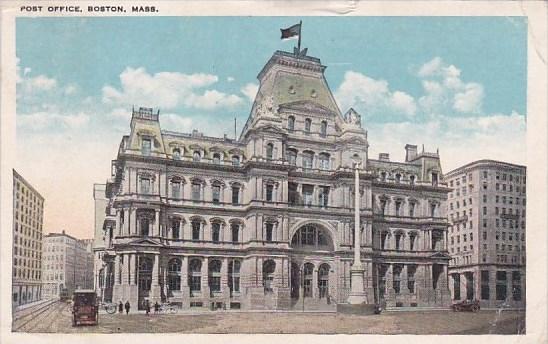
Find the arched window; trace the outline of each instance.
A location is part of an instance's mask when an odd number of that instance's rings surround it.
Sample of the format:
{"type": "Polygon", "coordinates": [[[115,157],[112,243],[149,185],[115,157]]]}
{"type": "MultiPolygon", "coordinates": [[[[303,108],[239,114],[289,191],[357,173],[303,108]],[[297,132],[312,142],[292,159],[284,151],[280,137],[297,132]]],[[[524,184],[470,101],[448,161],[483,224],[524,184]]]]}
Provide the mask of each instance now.
{"type": "Polygon", "coordinates": [[[383,172],[380,173],[380,177],[381,181],[386,181],[387,173],[383,171],[383,172]]]}
{"type": "Polygon", "coordinates": [[[297,247],[314,249],[319,250],[329,250],[333,249],[332,243],[328,233],[323,229],[319,228],[315,225],[309,224],[302,227],[293,235],[291,243],[291,247],[297,247]]]}
{"type": "Polygon", "coordinates": [[[173,151],[173,159],[178,160],[180,160],[181,152],[179,148],[174,148],[173,151]]]}
{"type": "Polygon", "coordinates": [[[138,271],[139,281],[139,289],[143,291],[150,291],[151,289],[152,276],[153,264],[152,259],[145,257],[139,257],[139,267],[138,271]]]}
{"type": "Polygon", "coordinates": [[[295,123],[295,117],[291,116],[289,116],[288,119],[288,130],[290,131],[294,131],[295,123]]]}
{"type": "Polygon", "coordinates": [[[199,151],[194,151],[193,154],[193,161],[196,162],[200,162],[201,160],[201,155],[199,151]]]}
{"type": "Polygon", "coordinates": [[[305,126],[304,130],[306,134],[309,134],[311,130],[311,119],[307,118],[306,120],[305,118],[305,126]]]}
{"type": "Polygon", "coordinates": [[[319,298],[325,298],[328,296],[329,292],[329,273],[330,269],[329,265],[324,263],[325,264],[320,265],[319,269],[318,270],[318,280],[319,298]]]}
{"type": "Polygon", "coordinates": [[[287,153],[287,160],[290,165],[295,166],[296,166],[297,155],[297,151],[293,149],[288,149],[286,155],[287,153]]]}
{"type": "Polygon", "coordinates": [[[221,186],[219,182],[214,182],[212,186],[212,201],[214,204],[218,204],[220,202],[221,196],[221,186]]]}
{"type": "Polygon", "coordinates": [[[211,293],[218,292],[222,291],[221,290],[221,265],[222,265],[221,261],[217,260],[211,260],[209,263],[208,270],[209,274],[208,275],[208,279],[210,290],[211,293]]]}
{"type": "Polygon", "coordinates": [[[401,181],[401,174],[399,173],[398,172],[395,176],[395,181],[396,183],[400,183],[401,181]]]}
{"type": "Polygon", "coordinates": [[[213,156],[213,163],[218,165],[219,163],[220,165],[220,154],[218,153],[214,153],[213,156]]]}
{"type": "Polygon", "coordinates": [[[236,167],[240,166],[240,160],[239,156],[235,155],[233,155],[232,158],[232,165],[236,167]]]}
{"type": "Polygon", "coordinates": [[[174,239],[178,239],[180,234],[180,219],[178,218],[174,218],[170,220],[172,221],[171,222],[172,238],[174,239]]]}
{"type": "Polygon", "coordinates": [[[304,293],[304,297],[312,297],[313,277],[314,265],[311,263],[305,263],[303,267],[303,278],[304,286],[303,284],[304,293]]]}
{"type": "Polygon", "coordinates": [[[330,166],[329,165],[329,161],[330,157],[329,154],[325,153],[321,153],[320,155],[319,153],[319,159],[320,169],[325,170],[329,170],[330,166]]]}
{"type": "Polygon", "coordinates": [[[240,185],[238,184],[233,184],[231,190],[232,188],[232,203],[233,205],[237,205],[240,203],[239,201],[240,185]]]}
{"type": "Polygon", "coordinates": [[[276,265],[274,261],[272,260],[268,260],[264,261],[262,270],[263,274],[263,281],[264,289],[265,293],[272,293],[273,291],[273,285],[274,273],[276,265]]]}
{"type": "Polygon", "coordinates": [[[415,184],[415,177],[416,176],[412,175],[410,177],[410,184],[413,185],[415,184]]]}
{"type": "Polygon", "coordinates": [[[193,201],[200,201],[201,199],[201,195],[202,183],[198,180],[193,180],[191,186],[191,196],[193,201]]]}
{"type": "Polygon", "coordinates": [[[212,224],[212,242],[217,243],[221,242],[220,241],[220,235],[221,225],[219,222],[215,222],[213,223],[212,224]]]}
{"type": "Polygon", "coordinates": [[[266,147],[266,158],[270,160],[273,159],[273,151],[274,147],[272,143],[268,143],[266,147]]]}
{"type": "Polygon", "coordinates": [[[169,261],[168,266],[168,290],[172,291],[175,290],[181,290],[181,260],[177,258],[174,258],[169,261]]]}
{"type": "Polygon", "coordinates": [[[192,231],[192,240],[200,240],[201,225],[201,221],[199,219],[195,219],[191,221],[192,231]]]}
{"type": "Polygon", "coordinates": [[[322,137],[326,137],[327,135],[327,121],[322,121],[321,123],[320,136],[322,137]]]}
{"type": "Polygon", "coordinates": [[[231,238],[233,243],[235,243],[239,242],[239,237],[240,225],[237,223],[231,223],[231,238]]]}
{"type": "Polygon", "coordinates": [[[240,274],[241,262],[238,260],[231,260],[229,263],[228,270],[229,280],[228,278],[228,283],[231,294],[240,292],[240,274]]]}
{"type": "Polygon", "coordinates": [[[202,263],[200,259],[191,259],[189,262],[189,279],[188,283],[190,287],[191,297],[201,292],[201,273],[202,263]]]}
{"type": "Polygon", "coordinates": [[[309,151],[304,151],[302,157],[302,162],[303,166],[302,166],[305,171],[307,171],[313,168],[313,163],[314,153],[309,151]]]}
{"type": "Polygon", "coordinates": [[[181,179],[179,178],[174,178],[171,180],[171,184],[172,198],[179,199],[181,198],[181,179]]]}

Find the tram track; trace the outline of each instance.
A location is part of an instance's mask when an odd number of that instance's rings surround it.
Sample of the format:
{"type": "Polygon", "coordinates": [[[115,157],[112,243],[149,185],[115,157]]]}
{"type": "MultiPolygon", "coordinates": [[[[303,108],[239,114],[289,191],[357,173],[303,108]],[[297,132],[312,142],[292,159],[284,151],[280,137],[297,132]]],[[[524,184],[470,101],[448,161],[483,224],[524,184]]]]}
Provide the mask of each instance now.
{"type": "Polygon", "coordinates": [[[39,325],[43,325],[42,320],[48,319],[49,320],[55,319],[55,317],[61,314],[63,310],[67,307],[67,304],[62,302],[57,301],[52,303],[47,304],[37,309],[31,313],[24,315],[16,319],[13,323],[12,331],[17,332],[30,332],[37,328],[39,325]]]}

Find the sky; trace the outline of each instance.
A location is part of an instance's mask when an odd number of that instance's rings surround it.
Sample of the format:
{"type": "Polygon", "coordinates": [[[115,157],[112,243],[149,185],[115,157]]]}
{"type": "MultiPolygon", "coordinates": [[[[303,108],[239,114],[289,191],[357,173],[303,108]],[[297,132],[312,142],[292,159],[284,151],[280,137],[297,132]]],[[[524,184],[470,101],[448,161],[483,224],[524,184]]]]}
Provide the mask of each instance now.
{"type": "Polygon", "coordinates": [[[93,184],[105,182],[110,176],[110,161],[114,160],[122,136],[128,134],[132,105],[159,108],[162,129],[189,132],[195,128],[210,136],[234,135],[234,117],[240,130],[247,118],[258,87],[257,74],[276,50],[292,51],[296,40],[280,41],[280,30],[303,20],[302,47],[308,47],[308,55],[320,58],[327,67],[325,75],[342,112],[352,107],[362,115],[362,124],[368,131],[370,158],[387,151],[393,161],[403,161],[405,143],[424,145],[427,152],[439,150],[444,173],[473,160],[488,158],[525,165],[527,45],[527,22],[525,17],[173,17],[104,17],[100,18],[18,18],[16,24],[17,82],[17,169],[45,198],[44,233],[65,231],[80,238],[92,238],[94,225],[93,184]]]}

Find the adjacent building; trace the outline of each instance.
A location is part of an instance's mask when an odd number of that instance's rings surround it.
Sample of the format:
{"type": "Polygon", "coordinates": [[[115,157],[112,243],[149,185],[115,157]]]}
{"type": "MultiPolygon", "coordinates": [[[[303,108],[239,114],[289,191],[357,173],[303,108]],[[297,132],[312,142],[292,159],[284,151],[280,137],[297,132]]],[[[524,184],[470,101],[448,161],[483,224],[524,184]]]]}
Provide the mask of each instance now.
{"type": "Polygon", "coordinates": [[[41,285],[42,279],[42,238],[44,206],[44,199],[37,190],[18,173],[13,169],[13,257],[12,280],[12,301],[14,306],[17,306],[40,300],[42,297],[42,289],[41,285]]]}
{"type": "Polygon", "coordinates": [[[354,214],[354,193],[359,192],[360,212],[361,259],[364,267],[364,288],[368,303],[385,303],[389,307],[439,307],[449,304],[446,199],[450,190],[444,182],[438,153],[419,151],[415,145],[407,145],[405,162],[391,161],[388,154],[381,154],[377,160],[368,156],[368,139],[359,114],[352,109],[341,112],[328,86],[320,60],[300,52],[291,53],[276,51],[258,75],[260,86],[249,117],[238,139],[211,137],[197,131],[183,133],[161,130],[158,112],[148,108],[133,109],[129,134],[122,138],[116,159],[112,163],[112,177],[107,183],[94,185],[95,211],[95,287],[106,301],[127,301],[141,308],[144,300],[175,302],[184,308],[289,309],[293,307],[324,309],[346,302],[350,291],[350,270],[353,258],[354,214]],[[359,189],[354,189],[355,166],[359,169],[359,189]]]}
{"type": "Polygon", "coordinates": [[[50,233],[44,237],[43,250],[43,292],[44,298],[54,298],[59,296],[61,291],[65,289],[70,294],[77,289],[89,289],[93,288],[93,260],[92,243],[91,239],[84,240],[80,240],[69,235],[63,231],[60,233],[50,233]]]}
{"type": "Polygon", "coordinates": [[[525,246],[526,214],[526,167],[494,160],[479,160],[456,169],[446,174],[446,180],[453,191],[449,194],[447,210],[450,227],[449,237],[451,289],[453,300],[479,299],[482,307],[498,307],[503,304],[513,307],[525,307],[525,274],[526,252],[525,246]]]}

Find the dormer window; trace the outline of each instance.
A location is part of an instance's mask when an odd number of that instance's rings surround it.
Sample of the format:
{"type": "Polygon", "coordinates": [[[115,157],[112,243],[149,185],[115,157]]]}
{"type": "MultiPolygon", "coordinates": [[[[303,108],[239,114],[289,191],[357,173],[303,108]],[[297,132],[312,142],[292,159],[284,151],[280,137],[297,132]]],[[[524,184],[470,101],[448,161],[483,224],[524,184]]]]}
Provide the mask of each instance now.
{"type": "Polygon", "coordinates": [[[174,150],[173,148],[173,159],[178,160],[180,160],[181,153],[179,148],[175,148],[174,150]]]}
{"type": "Polygon", "coordinates": [[[234,155],[232,158],[232,165],[236,167],[240,166],[240,160],[239,156],[234,155]]]}
{"type": "Polygon", "coordinates": [[[295,117],[291,116],[289,116],[288,119],[288,130],[290,131],[294,131],[295,121],[295,117]]]}
{"type": "Polygon", "coordinates": [[[437,186],[438,184],[438,175],[437,173],[433,173],[431,174],[432,178],[432,184],[433,186],[437,186]]]}
{"type": "Polygon", "coordinates": [[[146,156],[150,156],[152,143],[150,138],[143,138],[142,141],[141,149],[142,155],[146,156]]]}
{"type": "Polygon", "coordinates": [[[220,165],[220,155],[219,153],[215,153],[213,156],[213,163],[218,165],[219,163],[220,165]]]}
{"type": "Polygon", "coordinates": [[[309,134],[311,129],[311,119],[307,118],[306,120],[305,118],[305,128],[304,130],[306,134],[309,134]]]}
{"type": "Polygon", "coordinates": [[[327,121],[322,121],[321,124],[320,136],[322,137],[326,137],[327,135],[327,121]]]}
{"type": "Polygon", "coordinates": [[[201,155],[199,151],[194,151],[193,156],[193,161],[196,162],[200,162],[201,158],[201,155]]]}

